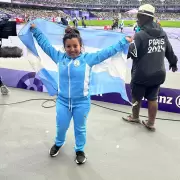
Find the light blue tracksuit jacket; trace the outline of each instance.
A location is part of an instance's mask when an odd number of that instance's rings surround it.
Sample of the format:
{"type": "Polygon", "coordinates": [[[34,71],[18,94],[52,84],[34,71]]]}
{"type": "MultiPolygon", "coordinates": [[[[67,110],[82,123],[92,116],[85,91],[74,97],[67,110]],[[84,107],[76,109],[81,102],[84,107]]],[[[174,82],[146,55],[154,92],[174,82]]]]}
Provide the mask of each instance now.
{"type": "Polygon", "coordinates": [[[75,138],[75,151],[84,151],[84,147],[86,142],[86,121],[90,108],[90,103],[89,86],[91,71],[92,66],[96,65],[114,55],[118,52],[122,51],[124,47],[129,42],[124,38],[116,44],[112,46],[102,50],[95,53],[81,53],[77,58],[73,59],[66,54],[56,50],[49,42],[48,40],[40,30],[36,28],[34,28],[31,30],[39,45],[47,55],[49,55],[53,61],[57,64],[59,71],[59,85],[58,96],[56,104],[56,117],[57,133],[55,141],[55,145],[59,146],[63,145],[65,141],[66,132],[69,127],[70,121],[73,115],[74,124],[75,138]]]}

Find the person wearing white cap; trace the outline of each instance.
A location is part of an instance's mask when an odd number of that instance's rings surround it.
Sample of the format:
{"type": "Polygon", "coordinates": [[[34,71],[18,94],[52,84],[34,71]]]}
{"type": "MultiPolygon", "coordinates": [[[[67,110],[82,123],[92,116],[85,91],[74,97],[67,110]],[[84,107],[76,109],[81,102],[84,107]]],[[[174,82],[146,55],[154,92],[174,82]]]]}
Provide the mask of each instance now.
{"type": "Polygon", "coordinates": [[[140,27],[140,31],[135,34],[134,38],[134,42],[130,45],[129,49],[128,58],[132,58],[133,62],[131,74],[131,84],[132,102],[138,104],[132,108],[132,114],[127,117],[123,117],[123,119],[129,122],[133,122],[140,123],[139,115],[141,104],[143,97],[148,100],[148,121],[142,121],[142,124],[151,131],[155,131],[155,120],[158,108],[157,98],[159,93],[160,85],[164,83],[166,75],[165,64],[164,59],[167,58],[169,62],[169,69],[172,69],[173,72],[177,71],[177,63],[178,59],[174,53],[171,45],[166,34],[163,30],[158,24],[153,21],[155,12],[155,8],[150,4],[147,4],[140,6],[137,16],[138,22],[138,26],[140,27]]]}
{"type": "Polygon", "coordinates": [[[151,6],[153,5],[147,4],[143,4],[145,5],[140,6],[138,11],[138,15],[142,14],[147,16],[155,18],[154,17],[155,11],[155,7],[151,6]]]}

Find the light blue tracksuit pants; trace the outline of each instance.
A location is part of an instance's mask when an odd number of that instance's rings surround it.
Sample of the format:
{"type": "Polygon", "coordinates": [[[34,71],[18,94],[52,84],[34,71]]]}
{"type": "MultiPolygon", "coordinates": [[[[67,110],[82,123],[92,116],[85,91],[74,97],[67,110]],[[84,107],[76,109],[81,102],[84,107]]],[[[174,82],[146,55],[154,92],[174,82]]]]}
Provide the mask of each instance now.
{"type": "Polygon", "coordinates": [[[86,124],[87,118],[90,108],[90,97],[84,97],[76,99],[71,99],[65,98],[61,96],[58,96],[56,103],[56,124],[57,132],[55,142],[56,146],[61,146],[65,143],[66,133],[69,127],[71,119],[72,119],[73,116],[74,124],[75,144],[75,151],[84,151],[84,147],[86,143],[86,124]]]}

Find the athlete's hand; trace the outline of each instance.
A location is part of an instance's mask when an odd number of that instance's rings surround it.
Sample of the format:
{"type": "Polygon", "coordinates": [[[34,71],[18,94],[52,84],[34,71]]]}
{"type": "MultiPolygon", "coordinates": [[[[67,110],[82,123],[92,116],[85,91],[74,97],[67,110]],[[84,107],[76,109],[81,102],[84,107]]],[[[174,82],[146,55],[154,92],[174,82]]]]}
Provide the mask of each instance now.
{"type": "Polygon", "coordinates": [[[36,26],[33,22],[33,24],[31,24],[31,28],[34,29],[32,28],[36,28],[36,26]]]}
{"type": "Polygon", "coordinates": [[[130,44],[133,40],[133,37],[127,36],[126,35],[126,39],[130,44]]]}

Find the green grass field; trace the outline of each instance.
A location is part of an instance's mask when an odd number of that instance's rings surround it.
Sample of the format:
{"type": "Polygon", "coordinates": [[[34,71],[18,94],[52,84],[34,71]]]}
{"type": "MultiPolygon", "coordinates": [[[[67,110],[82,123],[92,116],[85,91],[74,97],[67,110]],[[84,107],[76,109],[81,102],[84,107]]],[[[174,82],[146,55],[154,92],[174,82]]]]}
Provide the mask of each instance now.
{"type": "MultiPolygon", "coordinates": [[[[112,25],[112,20],[88,20],[86,21],[85,21],[88,27],[89,26],[105,26],[112,25]]],[[[180,28],[180,21],[160,21],[162,27],[173,27],[180,28]]],[[[130,20],[126,20],[128,21],[124,21],[125,26],[133,26],[135,22],[136,21],[130,20]]],[[[82,24],[80,20],[78,24],[79,24],[80,27],[82,24]]],[[[70,25],[72,25],[72,22],[70,22],[70,25]]]]}

